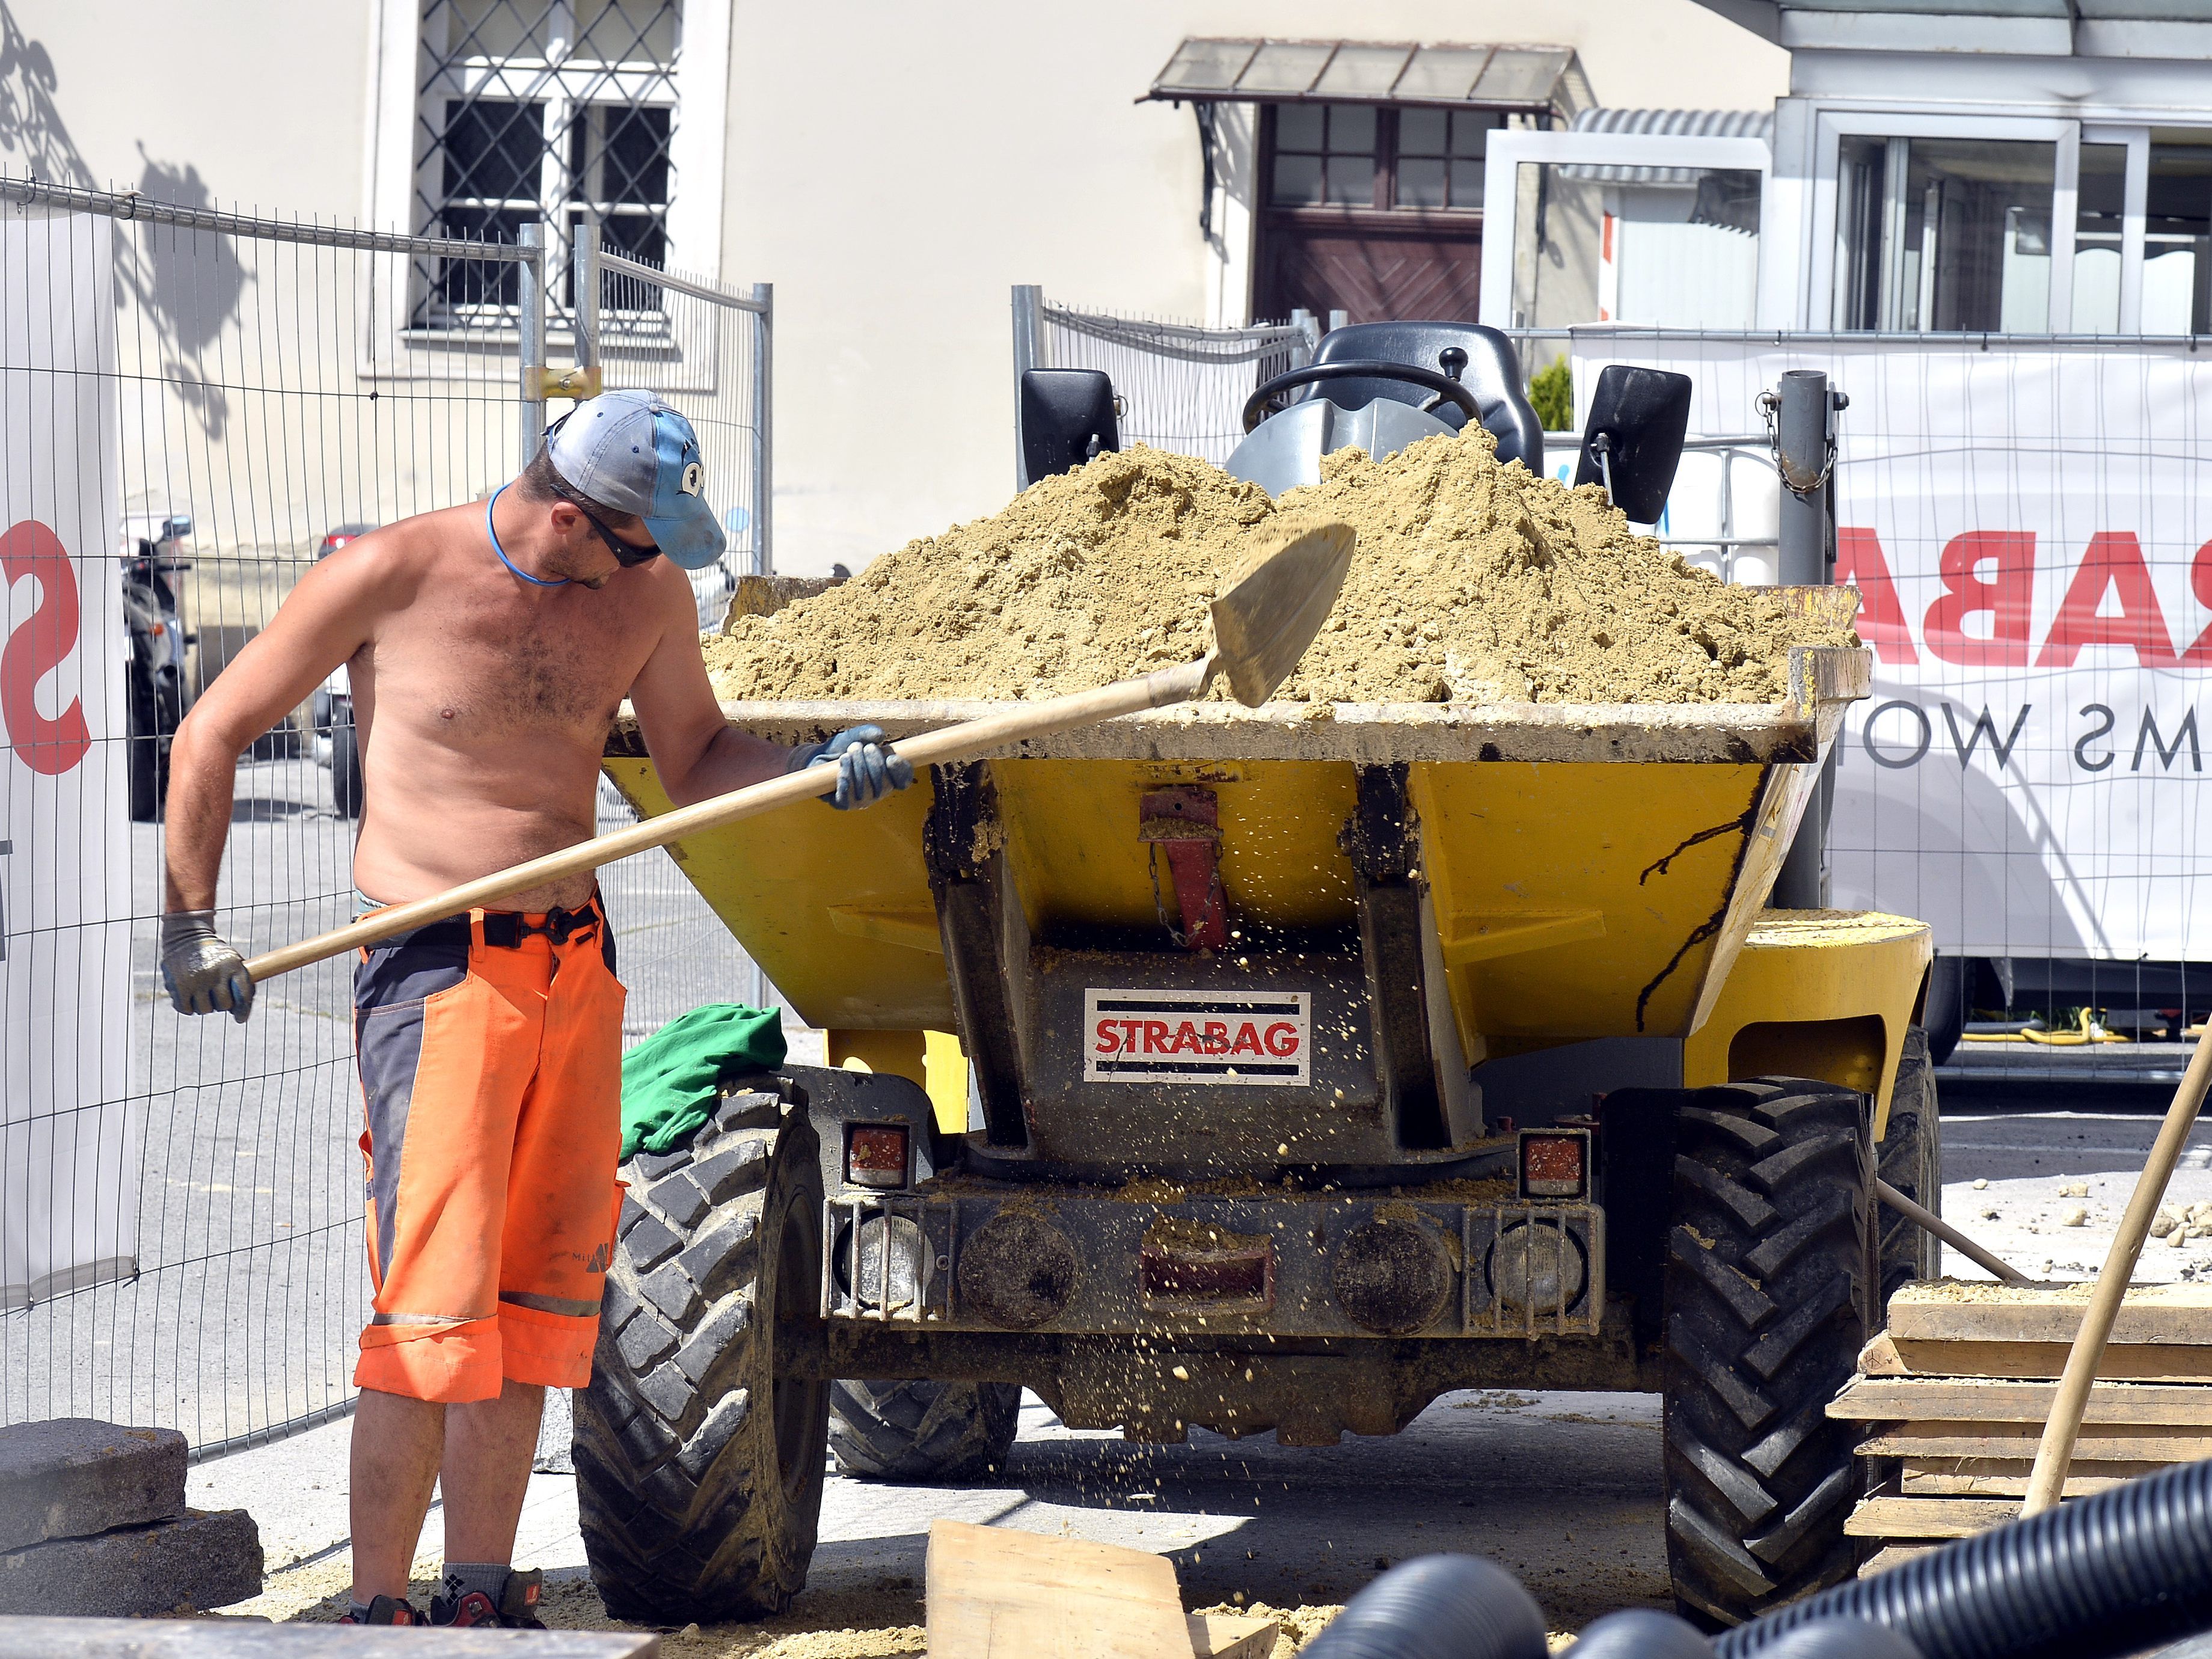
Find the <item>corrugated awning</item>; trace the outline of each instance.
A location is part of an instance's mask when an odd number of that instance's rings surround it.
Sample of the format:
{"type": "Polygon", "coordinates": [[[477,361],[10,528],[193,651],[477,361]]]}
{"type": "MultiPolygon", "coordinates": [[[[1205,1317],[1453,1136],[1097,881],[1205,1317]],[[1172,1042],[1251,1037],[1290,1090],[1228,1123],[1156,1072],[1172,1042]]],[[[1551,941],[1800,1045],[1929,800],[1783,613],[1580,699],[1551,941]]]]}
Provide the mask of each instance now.
{"type": "MultiPolygon", "coordinates": [[[[1598,108],[1582,111],[1574,117],[1570,130],[1578,132],[1761,138],[1771,140],[1772,112],[1598,108]]],[[[1576,163],[1561,166],[1561,176],[1577,182],[1676,186],[1697,185],[1704,179],[1708,169],[1618,164],[1576,163]]]]}
{"type": "Polygon", "coordinates": [[[1145,95],[1151,100],[1381,102],[1553,112],[1568,118],[1595,101],[1573,49],[1545,45],[1452,45],[1191,38],[1184,40],[1145,95]]]}

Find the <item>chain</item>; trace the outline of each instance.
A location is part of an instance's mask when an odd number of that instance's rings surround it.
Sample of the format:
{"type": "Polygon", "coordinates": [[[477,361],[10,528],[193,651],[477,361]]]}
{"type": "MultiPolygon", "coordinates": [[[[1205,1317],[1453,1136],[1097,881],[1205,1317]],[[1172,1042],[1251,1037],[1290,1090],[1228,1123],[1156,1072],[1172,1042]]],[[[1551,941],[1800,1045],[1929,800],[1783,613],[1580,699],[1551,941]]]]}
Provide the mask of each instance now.
{"type": "Polygon", "coordinates": [[[1784,488],[1802,500],[1820,492],[1829,482],[1838,459],[1838,447],[1831,419],[1824,462],[1817,478],[1802,489],[1792,483],[1782,459],[1778,434],[1778,396],[1771,389],[1759,394],[1756,404],[1762,415],[1776,471],[1784,488]]]}

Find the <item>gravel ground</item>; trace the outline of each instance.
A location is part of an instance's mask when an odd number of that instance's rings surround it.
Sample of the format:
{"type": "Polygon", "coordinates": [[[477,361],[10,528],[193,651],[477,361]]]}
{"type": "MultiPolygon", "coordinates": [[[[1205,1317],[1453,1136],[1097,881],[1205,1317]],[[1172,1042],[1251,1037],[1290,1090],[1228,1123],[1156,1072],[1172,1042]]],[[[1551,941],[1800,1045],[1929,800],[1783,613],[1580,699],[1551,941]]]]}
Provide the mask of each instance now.
{"type": "MultiPolygon", "coordinates": [[[[678,1659],[766,1655],[775,1659],[862,1659],[921,1650],[921,1590],[927,1522],[939,1516],[1122,1544],[1171,1556],[1190,1605],[1291,1608],[1296,1628],[1307,1631],[1389,1563],[1442,1548],[1491,1556],[1522,1577],[1561,1632],[1619,1606],[1667,1606],[1659,1461],[1659,1401],[1653,1396],[1485,1392],[1446,1395],[1400,1436],[1316,1450],[1280,1448],[1266,1437],[1235,1443],[1198,1431],[1184,1447],[1133,1447],[1111,1434],[1068,1431],[1032,1397],[1003,1484],[951,1488],[892,1487],[830,1476],[811,1587],[783,1619],[671,1633],[666,1650],[678,1659]]],[[[2063,1279],[2092,1274],[2157,1124],[2155,1100],[2143,1096],[2128,1110],[2021,1112],[1977,1099],[1946,1114],[1946,1214],[2029,1273],[2063,1279]],[[2085,1209],[2087,1225],[2064,1226],[2065,1209],[2085,1209]],[[2086,1180],[2086,1199],[2061,1192],[2086,1180]]],[[[346,1583],[343,1422],[290,1441],[199,1467],[192,1474],[196,1505],[246,1505],[260,1519],[273,1570],[266,1594],[232,1612],[270,1618],[335,1617],[346,1583]]],[[[551,1617],[562,1625],[607,1626],[585,1571],[571,1477],[541,1474],[532,1482],[517,1560],[547,1571],[551,1617]]],[[[2212,1239],[2151,1247],[2145,1277],[2179,1278],[2212,1261],[2212,1239]]],[[[2194,1139],[2174,1191],[2184,1202],[2212,1200],[2212,1128],[2194,1139]]],[[[435,1510],[422,1540],[420,1597],[427,1597],[441,1536],[435,1510]]],[[[1953,1273],[1979,1276],[1954,1258],[1953,1273]]]]}

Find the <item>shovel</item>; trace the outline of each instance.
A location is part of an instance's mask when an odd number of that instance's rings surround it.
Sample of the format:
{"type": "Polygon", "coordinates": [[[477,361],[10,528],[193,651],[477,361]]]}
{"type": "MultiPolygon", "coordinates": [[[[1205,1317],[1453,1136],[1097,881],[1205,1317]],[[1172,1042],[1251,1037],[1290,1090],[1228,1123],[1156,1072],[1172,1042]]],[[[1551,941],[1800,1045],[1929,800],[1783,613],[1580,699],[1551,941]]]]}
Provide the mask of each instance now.
{"type": "MultiPolygon", "coordinates": [[[[1197,700],[1223,674],[1238,702],[1255,708],[1266,702],[1296,665],[1331,611],[1350,564],[1355,532],[1340,522],[1281,527],[1243,561],[1211,607],[1214,646],[1201,659],[1092,690],[1029,704],[905,739],[891,746],[915,768],[973,756],[1017,743],[1094,725],[1122,714],[1197,700]]],[[[335,930],[252,957],[246,969],[256,982],[483,906],[534,886],[586,872],[790,803],[834,792],[838,768],[815,765],[700,803],[460,884],[441,894],[381,908],[335,930]]]]}

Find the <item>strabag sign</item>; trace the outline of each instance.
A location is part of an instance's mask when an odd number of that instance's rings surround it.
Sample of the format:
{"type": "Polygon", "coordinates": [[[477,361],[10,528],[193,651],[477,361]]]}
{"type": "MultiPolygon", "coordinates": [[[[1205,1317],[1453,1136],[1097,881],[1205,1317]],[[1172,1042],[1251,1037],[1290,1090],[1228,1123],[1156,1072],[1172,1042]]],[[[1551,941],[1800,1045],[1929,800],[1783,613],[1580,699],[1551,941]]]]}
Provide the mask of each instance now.
{"type": "Polygon", "coordinates": [[[1085,994],[1085,1081],[1308,1085],[1310,1079],[1311,994],[1086,988],[1085,994]]]}

